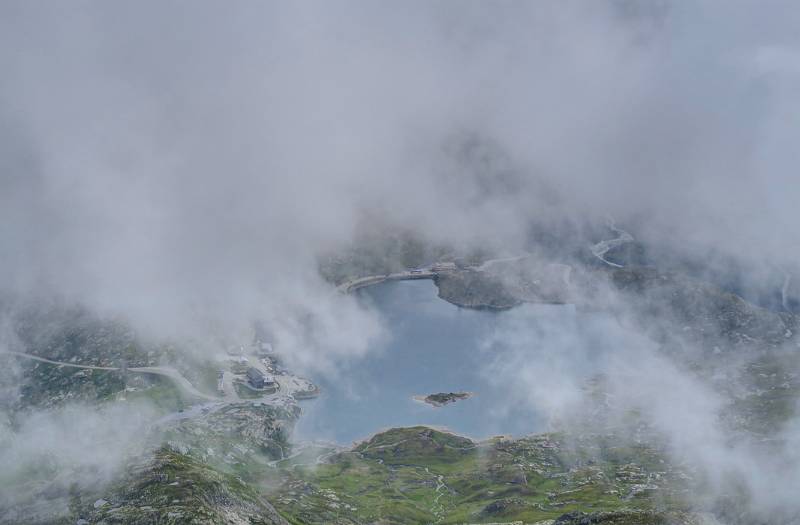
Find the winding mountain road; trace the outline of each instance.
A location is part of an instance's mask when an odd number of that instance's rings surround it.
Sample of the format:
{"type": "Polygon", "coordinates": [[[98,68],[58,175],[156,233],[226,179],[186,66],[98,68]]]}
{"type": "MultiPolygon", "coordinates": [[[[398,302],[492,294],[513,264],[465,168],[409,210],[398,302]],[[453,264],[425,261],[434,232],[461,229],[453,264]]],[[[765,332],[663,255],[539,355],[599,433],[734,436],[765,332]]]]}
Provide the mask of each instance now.
{"type": "Polygon", "coordinates": [[[605,258],[606,253],[612,249],[617,247],[625,243],[635,241],[634,237],[627,232],[619,228],[617,228],[613,220],[609,218],[607,222],[607,227],[619,236],[615,238],[601,241],[591,246],[591,250],[592,254],[603,262],[613,267],[621,268],[624,266],[610,261],[605,258]]]}
{"type": "MultiPolygon", "coordinates": [[[[130,372],[150,374],[164,376],[170,378],[181,390],[190,395],[199,398],[211,401],[219,401],[222,399],[208,395],[198,390],[183,376],[177,370],[166,367],[130,367],[126,369],[130,372]]],[[[8,351],[7,354],[32,360],[54,365],[74,368],[95,370],[112,371],[119,371],[121,367],[109,367],[86,365],[57,361],[21,352],[8,351]]]]}

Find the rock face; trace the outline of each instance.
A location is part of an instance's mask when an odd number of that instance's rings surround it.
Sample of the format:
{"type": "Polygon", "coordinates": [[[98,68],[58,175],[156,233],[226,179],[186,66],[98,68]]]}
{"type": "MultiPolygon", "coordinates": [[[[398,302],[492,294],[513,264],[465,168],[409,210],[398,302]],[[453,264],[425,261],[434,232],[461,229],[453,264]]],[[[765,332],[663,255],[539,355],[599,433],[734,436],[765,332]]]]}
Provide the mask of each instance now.
{"type": "Polygon", "coordinates": [[[721,338],[736,345],[760,344],[774,347],[783,344],[787,339],[792,337],[798,322],[797,316],[783,312],[774,312],[749,303],[737,295],[726,291],[714,285],[672,272],[662,272],[652,267],[634,267],[613,270],[610,275],[610,281],[629,301],[642,307],[636,309],[642,318],[649,317],[671,322],[696,335],[696,339],[717,340],[721,338]]]}
{"type": "Polygon", "coordinates": [[[162,437],[164,444],[131,460],[125,470],[126,474],[115,481],[99,495],[72,505],[74,517],[90,524],[174,524],[287,525],[271,505],[257,490],[246,474],[248,466],[282,458],[288,450],[287,436],[298,414],[296,405],[280,408],[257,403],[240,403],[208,408],[207,412],[183,420],[166,430],[162,437]],[[106,503],[97,506],[98,497],[106,503]]]}
{"type": "Polygon", "coordinates": [[[289,525],[269,503],[237,477],[219,472],[189,457],[165,448],[157,452],[154,459],[139,465],[131,465],[127,476],[103,497],[104,504],[89,503],[78,510],[79,518],[83,523],[124,524],[214,524],[289,525]]]}
{"type": "Polygon", "coordinates": [[[254,458],[261,457],[274,461],[283,457],[288,453],[290,447],[288,440],[300,410],[295,404],[284,408],[271,406],[260,403],[237,403],[223,406],[178,422],[165,430],[163,439],[172,450],[192,457],[215,468],[227,469],[231,466],[242,465],[252,462],[254,458]]]}
{"type": "Polygon", "coordinates": [[[683,512],[662,512],[627,510],[622,511],[585,513],[577,511],[564,514],[551,523],[555,525],[674,525],[718,525],[717,521],[705,515],[683,512]]]}
{"type": "Polygon", "coordinates": [[[554,521],[552,525],[593,525],[597,524],[616,525],[666,525],[673,522],[667,521],[666,517],[661,515],[649,512],[605,512],[595,513],[571,512],[561,516],[554,521]]]}
{"type": "Polygon", "coordinates": [[[129,367],[146,366],[153,366],[157,364],[163,350],[154,346],[148,346],[138,341],[132,328],[118,319],[100,317],[80,307],[60,305],[37,306],[21,306],[11,317],[11,326],[26,352],[58,361],[75,362],[88,365],[103,366],[119,366],[120,361],[124,359],[129,367]]]}
{"type": "MultiPolygon", "coordinates": [[[[0,523],[152,524],[157,523],[287,524],[272,505],[295,523],[457,523],[517,520],[544,525],[710,525],[716,522],[674,510],[687,508],[681,499],[691,492],[691,467],[670,463],[647,428],[637,424],[634,443],[603,425],[603,378],[592,379],[598,403],[581,432],[476,441],[425,427],[391,429],[346,451],[318,444],[290,456],[288,438],[300,411],[293,399],[275,407],[253,402],[214,402],[170,414],[157,424],[160,440],[109,485],[71,488],[41,501],[41,520],[36,513],[0,514],[0,523]],[[278,478],[273,494],[259,492],[272,474],[278,478]],[[53,507],[64,507],[58,522],[46,517],[53,507]]],[[[800,360],[796,354],[798,317],[789,313],[768,311],[716,286],[676,273],[646,267],[574,268],[524,259],[442,271],[435,280],[442,298],[460,306],[502,310],[526,302],[574,302],[580,307],[610,311],[633,323],[656,342],[665,355],[683,365],[727,400],[719,417],[726,430],[743,431],[769,444],[796,407],[800,394],[800,360]]],[[[23,319],[21,334],[40,355],[111,366],[124,359],[141,364],[152,363],[157,355],[135,346],[122,328],[96,324],[76,316],[34,338],[38,318],[23,319]]],[[[126,386],[116,372],[75,370],[42,363],[25,363],[20,372],[26,381],[20,395],[26,407],[57,406],[67,400],[103,401],[126,386]]],[[[781,516],[753,517],[744,503],[726,500],[713,508],[728,524],[792,523],[781,516]]],[[[468,392],[443,392],[421,398],[436,407],[470,397],[468,392]]],[[[157,386],[139,391],[157,398],[157,386]]]]}
{"type": "Polygon", "coordinates": [[[494,501],[483,508],[480,513],[481,516],[500,518],[507,516],[515,516],[528,509],[533,507],[533,505],[521,499],[515,498],[502,498],[494,501]]]}

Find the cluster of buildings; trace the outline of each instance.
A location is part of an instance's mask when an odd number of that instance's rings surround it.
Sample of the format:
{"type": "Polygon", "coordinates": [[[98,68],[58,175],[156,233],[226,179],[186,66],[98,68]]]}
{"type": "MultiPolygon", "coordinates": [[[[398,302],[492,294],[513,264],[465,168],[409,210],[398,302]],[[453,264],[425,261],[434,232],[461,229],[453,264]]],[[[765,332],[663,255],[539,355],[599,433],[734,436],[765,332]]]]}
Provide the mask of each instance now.
{"type": "MultiPolygon", "coordinates": [[[[243,386],[268,394],[274,393],[282,388],[286,388],[286,393],[298,399],[305,399],[315,397],[320,393],[318,387],[308,380],[296,377],[288,372],[281,364],[272,343],[264,341],[255,336],[252,344],[231,346],[226,350],[232,361],[231,372],[244,380],[243,386]],[[288,383],[284,385],[283,378],[280,383],[276,380],[275,375],[287,378],[288,383]],[[251,362],[251,358],[255,358],[256,363],[251,362]]],[[[225,371],[220,371],[218,378],[218,389],[220,393],[224,393],[224,383],[225,371]]],[[[235,384],[242,385],[239,379],[235,379],[235,384]]]]}
{"type": "MultiPolygon", "coordinates": [[[[268,342],[263,342],[256,337],[252,345],[246,348],[245,345],[231,346],[226,351],[236,365],[233,369],[233,374],[239,374],[244,373],[247,386],[253,389],[268,392],[274,392],[278,390],[278,384],[275,379],[271,374],[251,365],[247,355],[254,354],[263,360],[269,358],[271,362],[274,358],[274,350],[272,344],[268,342]]],[[[225,371],[221,370],[218,376],[218,389],[220,393],[224,393],[224,377],[225,371]]]]}

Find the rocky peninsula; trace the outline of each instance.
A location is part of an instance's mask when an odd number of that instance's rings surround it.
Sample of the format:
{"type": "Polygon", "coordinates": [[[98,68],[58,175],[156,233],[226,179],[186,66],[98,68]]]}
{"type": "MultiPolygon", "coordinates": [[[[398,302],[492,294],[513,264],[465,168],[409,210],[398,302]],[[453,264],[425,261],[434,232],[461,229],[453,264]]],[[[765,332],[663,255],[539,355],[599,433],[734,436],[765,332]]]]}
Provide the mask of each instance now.
{"type": "Polygon", "coordinates": [[[458,306],[469,308],[500,310],[510,309],[523,303],[563,304],[570,301],[570,280],[572,269],[569,265],[542,262],[533,257],[521,257],[507,260],[495,260],[477,267],[438,272],[434,278],[440,298],[458,306]]]}

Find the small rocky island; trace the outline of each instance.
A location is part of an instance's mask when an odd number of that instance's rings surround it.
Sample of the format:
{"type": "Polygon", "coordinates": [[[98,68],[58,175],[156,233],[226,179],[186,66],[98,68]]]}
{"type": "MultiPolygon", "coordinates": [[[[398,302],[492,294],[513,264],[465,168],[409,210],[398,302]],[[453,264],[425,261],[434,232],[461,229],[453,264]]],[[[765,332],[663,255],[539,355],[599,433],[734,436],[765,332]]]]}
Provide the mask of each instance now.
{"type": "Polygon", "coordinates": [[[458,401],[467,399],[473,396],[474,394],[470,392],[452,392],[448,393],[436,393],[425,396],[414,396],[414,399],[420,401],[427,403],[435,407],[441,407],[458,401]]]}

